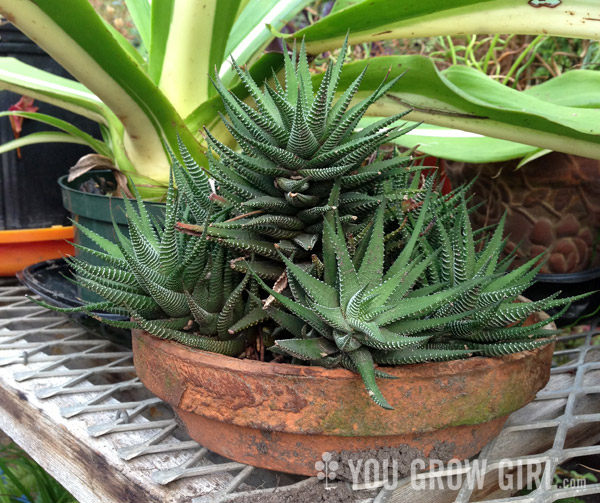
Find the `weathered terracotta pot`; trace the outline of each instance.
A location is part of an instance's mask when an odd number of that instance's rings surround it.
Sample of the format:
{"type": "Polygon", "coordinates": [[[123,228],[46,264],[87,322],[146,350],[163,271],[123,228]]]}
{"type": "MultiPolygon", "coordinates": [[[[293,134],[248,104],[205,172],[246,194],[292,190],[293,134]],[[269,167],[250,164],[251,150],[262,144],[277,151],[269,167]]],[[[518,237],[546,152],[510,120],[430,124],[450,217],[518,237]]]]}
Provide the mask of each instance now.
{"type": "Polygon", "coordinates": [[[159,339],[143,331],[133,330],[133,345],[135,365],[139,377],[152,392],[172,405],[185,424],[191,437],[209,449],[234,460],[273,470],[306,475],[316,475],[315,465],[325,451],[346,455],[385,448],[433,459],[467,458],[475,454],[500,431],[509,414],[531,401],[549,378],[553,344],[538,349],[497,358],[474,357],[469,359],[439,363],[386,367],[386,371],[399,379],[378,379],[381,390],[395,410],[389,411],[376,406],[367,395],[360,377],[348,370],[260,362],[233,358],[197,350],[169,341],[159,339]]]}

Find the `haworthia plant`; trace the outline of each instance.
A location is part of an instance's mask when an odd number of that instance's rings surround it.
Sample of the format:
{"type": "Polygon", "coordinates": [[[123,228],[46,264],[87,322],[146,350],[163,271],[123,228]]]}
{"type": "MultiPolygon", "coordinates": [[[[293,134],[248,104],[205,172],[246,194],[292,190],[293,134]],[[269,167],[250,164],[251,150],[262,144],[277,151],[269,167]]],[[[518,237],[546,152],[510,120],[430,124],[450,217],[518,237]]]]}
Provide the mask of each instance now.
{"type": "Polygon", "coordinates": [[[371,398],[381,407],[392,408],[379,389],[377,378],[390,378],[384,366],[449,360],[474,356],[497,356],[547,345],[553,333],[544,328],[549,320],[523,323],[532,312],[566,305],[571,299],[550,298],[535,302],[515,302],[540,269],[537,260],[508,273],[508,260],[498,258],[504,245],[502,224],[487,234],[470,229],[469,185],[441,195],[434,176],[426,176],[423,167],[413,166],[411,154],[377,153],[378,146],[403,133],[406,128],[393,127],[399,117],[388,118],[357,132],[353,130],[369,105],[384,95],[395,79],[383,83],[363,100],[351,104],[366,73],[359,74],[336,102],[334,97],[340,77],[342,60],[329,66],[316,93],[312,89],[304,46],[285,59],[285,81],[281,84],[276,76],[262,91],[245,70],[233,64],[256,108],[234,97],[216,77],[215,85],[229,115],[227,126],[242,150],[231,149],[205,131],[212,153],[209,164],[215,187],[180,139],[178,157],[172,156],[173,175],[170,180],[164,226],[151,222],[142,205],[126,201],[130,238],[125,237],[115,225],[116,245],[82,229],[105,250],[94,254],[105,260],[107,266],[93,267],[77,259],[69,259],[81,284],[107,299],[79,309],[126,313],[132,319],[118,325],[142,328],[155,335],[197,348],[237,356],[256,341],[259,359],[269,346],[278,361],[346,368],[360,374],[371,398]]]}
{"type": "MultiPolygon", "coordinates": [[[[438,360],[465,357],[474,352],[463,349],[441,350],[428,344],[437,329],[464,317],[466,312],[440,318],[430,318],[431,313],[457,299],[481,281],[477,279],[446,289],[442,283],[435,288],[420,292],[417,288],[419,280],[436,256],[415,255],[416,240],[411,240],[398,256],[392,266],[385,272],[384,209],[383,203],[376,211],[370,231],[363,238],[367,245],[361,258],[351,257],[337,211],[331,210],[324,220],[323,240],[331,244],[333,255],[324,258],[324,279],[320,280],[304,268],[283,256],[292,298],[276,291],[262,281],[262,285],[281,305],[267,309],[270,315],[295,337],[276,341],[276,349],[287,353],[298,359],[310,361],[314,364],[329,366],[337,363],[349,369],[360,373],[370,395],[377,404],[386,408],[391,408],[379,390],[374,377],[387,377],[384,373],[375,370],[374,365],[382,355],[411,353],[417,348],[422,351],[422,360],[438,360]],[[282,312],[283,307],[293,315],[291,319],[282,312]]],[[[423,210],[415,228],[415,237],[422,230],[428,212],[423,210]]],[[[429,205],[429,197],[424,204],[429,205]]]]}
{"type": "Polygon", "coordinates": [[[385,369],[374,365],[397,365],[450,360],[476,355],[497,356],[532,349],[549,343],[554,332],[546,326],[563,313],[525,325],[524,321],[533,312],[565,305],[578,298],[557,299],[553,296],[537,302],[518,302],[518,296],[530,285],[540,266],[533,261],[513,273],[504,273],[508,262],[499,260],[503,245],[501,224],[485,244],[483,237],[475,238],[468,222],[468,212],[463,193],[455,194],[450,203],[439,195],[432,198],[431,187],[418,211],[412,210],[405,219],[413,222],[401,229],[405,242],[401,252],[386,266],[384,235],[384,205],[377,209],[370,228],[352,256],[337,216],[332,210],[325,219],[323,239],[332,244],[335,260],[325,260],[325,268],[331,267],[331,273],[321,281],[310,271],[283,256],[291,297],[276,291],[263,282],[262,286],[279,302],[279,306],[267,308],[271,317],[285,328],[292,338],[277,340],[275,350],[317,365],[331,366],[338,364],[360,373],[371,397],[380,407],[391,408],[377,386],[375,377],[386,377],[385,369]]]}
{"type": "MultiPolygon", "coordinates": [[[[410,155],[365,164],[380,145],[400,136],[412,128],[394,126],[404,113],[382,120],[356,133],[355,128],[369,106],[385,95],[400,77],[381,82],[378,88],[353,106],[351,101],[359,90],[366,70],[353,81],[339,99],[334,99],[340,79],[343,57],[330,64],[315,94],[303,43],[298,51],[285,56],[285,76],[282,84],[274,74],[272,84],[266,84],[262,90],[249,74],[233,61],[234,66],[249,95],[253,98],[256,108],[252,108],[226,89],[219,77],[215,77],[214,85],[222,99],[229,118],[223,120],[230,132],[240,145],[241,152],[230,149],[206,130],[206,137],[213,154],[209,159],[209,170],[215,180],[216,190],[233,208],[239,219],[211,224],[206,230],[208,235],[237,250],[245,249],[275,259],[279,258],[270,243],[276,241],[290,252],[313,250],[319,241],[323,214],[331,209],[326,203],[335,180],[339,180],[342,194],[337,203],[344,222],[356,224],[368,219],[379,200],[371,195],[373,187],[390,174],[410,164],[410,155]]],[[[195,228],[187,227],[189,233],[195,228]]]]}
{"type": "MultiPolygon", "coordinates": [[[[130,237],[126,237],[115,224],[116,243],[112,243],[74,222],[80,230],[98,243],[104,252],[83,249],[106,261],[106,266],[95,266],[73,257],[66,259],[77,275],[77,283],[101,296],[105,301],[89,304],[79,308],[55,309],[63,312],[98,311],[130,315],[131,321],[103,321],[125,328],[141,328],[158,337],[174,340],[199,349],[236,356],[246,349],[246,329],[269,317],[245,292],[251,280],[248,274],[243,276],[229,267],[229,251],[208,242],[204,237],[188,236],[175,231],[175,221],[190,211],[182,209],[181,196],[176,196],[172,179],[167,194],[167,208],[164,226],[157,226],[150,218],[138,194],[137,208],[128,200],[124,198],[130,237]]],[[[176,165],[177,178],[182,177],[183,167],[176,165]]]]}

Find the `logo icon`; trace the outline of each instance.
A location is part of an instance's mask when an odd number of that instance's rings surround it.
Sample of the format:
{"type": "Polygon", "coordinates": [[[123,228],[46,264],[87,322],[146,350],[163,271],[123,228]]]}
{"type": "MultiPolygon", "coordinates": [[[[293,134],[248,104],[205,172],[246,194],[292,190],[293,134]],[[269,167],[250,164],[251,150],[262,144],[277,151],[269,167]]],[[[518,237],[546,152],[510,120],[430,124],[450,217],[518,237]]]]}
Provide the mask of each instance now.
{"type": "Polygon", "coordinates": [[[339,469],[339,465],[337,461],[332,461],[332,454],[329,452],[324,452],[321,457],[323,461],[317,461],[315,464],[315,469],[318,471],[317,476],[318,480],[325,480],[325,487],[327,490],[331,489],[336,486],[330,486],[328,482],[335,480],[336,476],[336,471],[339,469]]]}

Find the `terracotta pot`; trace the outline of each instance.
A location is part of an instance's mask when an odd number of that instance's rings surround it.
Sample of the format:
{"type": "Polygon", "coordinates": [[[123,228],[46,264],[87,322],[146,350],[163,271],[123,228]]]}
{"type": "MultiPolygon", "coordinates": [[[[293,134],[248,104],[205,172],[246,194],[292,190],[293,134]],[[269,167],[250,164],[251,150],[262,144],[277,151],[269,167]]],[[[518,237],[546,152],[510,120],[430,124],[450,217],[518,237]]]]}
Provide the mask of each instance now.
{"type": "Polygon", "coordinates": [[[367,395],[360,377],[348,370],[260,362],[233,358],[197,350],[169,341],[159,339],[143,331],[133,330],[133,345],[135,365],[139,377],[152,392],[172,405],[193,438],[209,449],[234,460],[269,469],[305,475],[316,475],[315,464],[325,452],[335,452],[341,457],[379,449],[392,449],[414,457],[438,459],[467,458],[475,454],[500,431],[509,414],[531,401],[549,378],[553,344],[538,349],[497,358],[476,357],[449,362],[387,367],[386,371],[399,379],[379,379],[378,384],[394,410],[385,410],[375,405],[367,395]]]}

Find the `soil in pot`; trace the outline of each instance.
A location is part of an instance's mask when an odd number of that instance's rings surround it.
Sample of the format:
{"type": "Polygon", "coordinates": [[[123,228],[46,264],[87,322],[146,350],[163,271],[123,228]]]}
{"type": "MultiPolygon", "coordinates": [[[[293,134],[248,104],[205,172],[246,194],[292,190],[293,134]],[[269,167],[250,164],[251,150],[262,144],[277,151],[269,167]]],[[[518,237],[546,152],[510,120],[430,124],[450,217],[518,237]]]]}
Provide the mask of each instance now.
{"type": "Polygon", "coordinates": [[[423,459],[465,459],[475,454],[500,431],[509,414],[530,402],[549,379],[553,345],[499,358],[474,357],[466,360],[385,368],[399,379],[380,380],[381,390],[395,409],[390,411],[377,407],[366,394],[360,377],[346,370],[242,360],[192,349],[173,342],[158,339],[143,331],[133,331],[134,358],[138,376],[151,391],[172,405],[193,438],[208,448],[226,457],[268,469],[306,475],[317,475],[316,464],[325,452],[333,453],[341,461],[361,456],[393,454],[409,462],[416,457],[423,459]]]}

